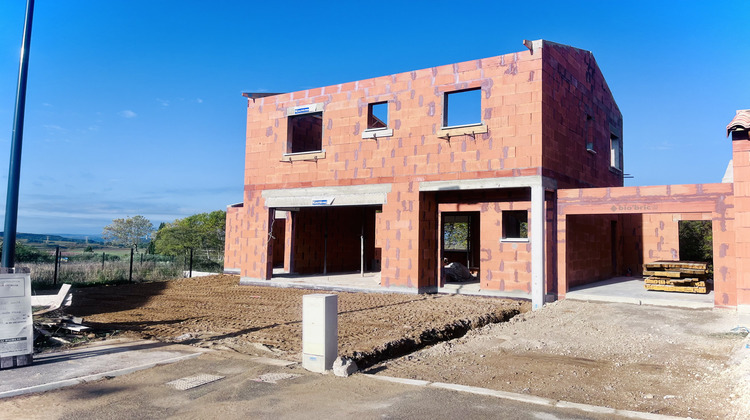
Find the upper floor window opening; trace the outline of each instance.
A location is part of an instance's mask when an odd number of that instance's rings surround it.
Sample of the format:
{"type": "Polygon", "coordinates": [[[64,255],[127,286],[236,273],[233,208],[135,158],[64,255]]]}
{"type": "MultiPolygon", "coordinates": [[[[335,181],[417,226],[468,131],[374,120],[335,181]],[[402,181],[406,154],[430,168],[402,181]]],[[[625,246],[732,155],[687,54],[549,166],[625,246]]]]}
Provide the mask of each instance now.
{"type": "Polygon", "coordinates": [[[611,168],[622,171],[623,167],[622,162],[622,151],[623,151],[621,139],[617,136],[611,133],[610,138],[610,155],[611,163],[610,161],[611,168]]]}
{"type": "Polygon", "coordinates": [[[388,102],[379,102],[377,103],[372,103],[368,105],[367,129],[383,129],[388,128],[388,102]]]}
{"type": "Polygon", "coordinates": [[[297,115],[288,116],[288,136],[287,149],[288,153],[300,153],[318,151],[322,150],[322,112],[316,112],[297,115]]]}
{"type": "Polygon", "coordinates": [[[443,108],[443,127],[452,127],[470,125],[477,125],[482,123],[481,112],[481,87],[472,89],[449,92],[444,93],[443,108]]]}

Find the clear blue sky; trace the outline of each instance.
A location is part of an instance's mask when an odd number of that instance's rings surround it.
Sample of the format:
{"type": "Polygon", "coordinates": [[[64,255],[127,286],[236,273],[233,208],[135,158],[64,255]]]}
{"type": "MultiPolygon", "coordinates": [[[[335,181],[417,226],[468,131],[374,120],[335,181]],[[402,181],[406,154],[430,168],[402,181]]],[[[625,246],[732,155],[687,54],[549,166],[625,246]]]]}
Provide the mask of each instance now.
{"type": "MultiPolygon", "coordinates": [[[[628,185],[720,182],[732,151],[724,129],[737,109],[750,108],[750,35],[744,22],[748,9],[747,1],[614,2],[398,1],[365,2],[82,0],[37,0],[32,38],[18,224],[19,232],[97,234],[111,219],[142,214],[157,224],[242,201],[245,110],[243,91],[293,91],[525,50],[521,40],[545,39],[592,51],[624,115],[625,172],[635,175],[628,185]]],[[[3,213],[25,0],[0,1],[0,209],[3,213]]]]}

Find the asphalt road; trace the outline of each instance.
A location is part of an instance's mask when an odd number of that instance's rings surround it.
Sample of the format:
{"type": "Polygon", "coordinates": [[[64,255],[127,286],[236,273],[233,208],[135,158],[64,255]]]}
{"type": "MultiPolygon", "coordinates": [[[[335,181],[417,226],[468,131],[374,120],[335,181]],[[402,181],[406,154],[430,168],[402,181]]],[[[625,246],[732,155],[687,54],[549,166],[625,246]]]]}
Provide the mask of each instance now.
{"type": "Polygon", "coordinates": [[[297,365],[287,367],[264,364],[237,353],[215,351],[188,360],[52,391],[8,398],[0,400],[0,417],[32,419],[138,419],[169,418],[192,419],[418,419],[596,419],[613,418],[612,414],[598,415],[574,409],[563,409],[444,389],[387,382],[360,374],[345,378],[307,372],[297,365]],[[212,375],[224,378],[191,389],[180,390],[166,383],[198,375],[212,375]],[[276,383],[259,381],[263,378],[277,379],[276,383]],[[300,375],[290,378],[278,379],[285,375],[300,375]]]}

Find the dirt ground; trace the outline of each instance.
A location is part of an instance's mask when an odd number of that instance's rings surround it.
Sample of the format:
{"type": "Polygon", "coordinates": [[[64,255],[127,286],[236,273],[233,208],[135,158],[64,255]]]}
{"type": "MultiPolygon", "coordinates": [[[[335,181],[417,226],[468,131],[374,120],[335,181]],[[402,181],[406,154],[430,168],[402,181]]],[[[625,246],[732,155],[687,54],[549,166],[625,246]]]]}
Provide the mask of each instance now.
{"type": "MultiPolygon", "coordinates": [[[[73,305],[65,312],[84,318],[85,323],[101,329],[121,330],[123,334],[169,341],[177,341],[214,349],[231,349],[242,353],[277,357],[301,361],[301,341],[302,295],[321,291],[267,287],[240,286],[238,276],[220,275],[162,282],[74,289],[73,305]]],[[[382,293],[337,293],[339,302],[339,354],[353,358],[364,367],[382,358],[405,354],[421,346],[439,341],[447,336],[459,336],[470,328],[504,320],[529,309],[529,303],[504,299],[438,295],[413,295],[382,293]]]]}
{"type": "Polygon", "coordinates": [[[729,333],[736,324],[736,313],[718,310],[695,310],[623,304],[593,303],[564,300],[545,306],[542,310],[523,314],[506,323],[489,325],[470,332],[463,337],[418,351],[410,355],[375,366],[371,370],[383,375],[461,384],[621,409],[697,418],[748,418],[748,394],[739,387],[742,370],[750,368],[750,352],[744,356],[744,367],[736,357],[748,341],[740,334],[729,333]]]}
{"type": "MultiPolygon", "coordinates": [[[[468,296],[339,293],[339,354],[352,357],[375,374],[468,385],[621,409],[698,418],[744,418],[750,407],[750,346],[750,339],[730,332],[738,320],[735,311],[695,310],[621,304],[594,303],[565,300],[530,313],[528,302],[468,296]],[[461,336],[469,328],[475,328],[462,337],[436,344],[440,340],[461,336]],[[498,323],[520,313],[508,322],[498,323]]],[[[119,333],[186,343],[207,348],[232,350],[245,354],[301,360],[301,296],[317,292],[309,290],[240,286],[236,276],[213,276],[167,282],[77,289],[69,313],[84,317],[85,324],[124,331],[119,333]]]]}

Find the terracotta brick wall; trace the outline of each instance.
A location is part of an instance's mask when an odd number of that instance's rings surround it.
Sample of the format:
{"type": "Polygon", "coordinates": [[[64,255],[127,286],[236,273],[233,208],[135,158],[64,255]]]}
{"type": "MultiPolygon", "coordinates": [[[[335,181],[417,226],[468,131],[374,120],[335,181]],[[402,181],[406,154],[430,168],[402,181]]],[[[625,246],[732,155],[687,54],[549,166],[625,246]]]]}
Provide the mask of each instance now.
{"type": "Polygon", "coordinates": [[[543,119],[543,162],[545,174],[558,180],[560,188],[622,186],[622,172],[610,170],[610,133],[616,134],[621,140],[623,123],[621,114],[603,76],[590,52],[562,45],[546,45],[543,49],[543,101],[542,105],[543,119]],[[587,151],[587,142],[592,142],[594,153],[587,151]]]}
{"type": "Polygon", "coordinates": [[[243,243],[242,235],[244,210],[244,206],[231,206],[227,208],[226,219],[226,234],[224,258],[224,269],[239,269],[241,266],[241,257],[243,254],[243,243]]]}
{"type": "Polygon", "coordinates": [[[590,215],[580,216],[571,214],[567,219],[567,251],[566,255],[567,267],[567,282],[569,288],[613,277],[615,275],[612,258],[611,222],[617,221],[617,216],[590,215]]]}
{"type": "Polygon", "coordinates": [[[272,274],[272,249],[269,245],[269,228],[271,215],[259,190],[248,190],[245,194],[244,207],[245,211],[240,232],[240,248],[242,252],[239,257],[241,272],[241,276],[258,279],[269,279],[272,274]]]}
{"type": "Polygon", "coordinates": [[[661,260],[679,260],[679,222],[674,220],[674,215],[669,212],[664,214],[643,214],[643,221],[644,262],[651,262],[661,260]]]}
{"type": "Polygon", "coordinates": [[[409,181],[506,176],[520,174],[512,170],[526,168],[525,174],[536,174],[541,163],[541,54],[531,55],[529,51],[500,56],[278,95],[248,101],[245,183],[261,188],[281,188],[409,181]],[[326,152],[325,158],[314,161],[281,162],[282,156],[288,151],[286,107],[323,103],[323,148],[326,152]],[[488,127],[488,133],[453,137],[449,140],[437,138],[436,132],[442,125],[442,103],[444,92],[467,88],[481,88],[482,118],[488,127]],[[368,103],[389,101],[389,127],[393,129],[393,136],[374,139],[362,139],[362,131],[366,128],[368,103]]]}
{"type": "Polygon", "coordinates": [[[727,296],[730,302],[736,298],[737,303],[741,305],[750,305],[750,140],[735,140],[731,142],[733,146],[734,206],[735,212],[734,229],[736,241],[736,257],[737,287],[736,296],[727,296]]]}

